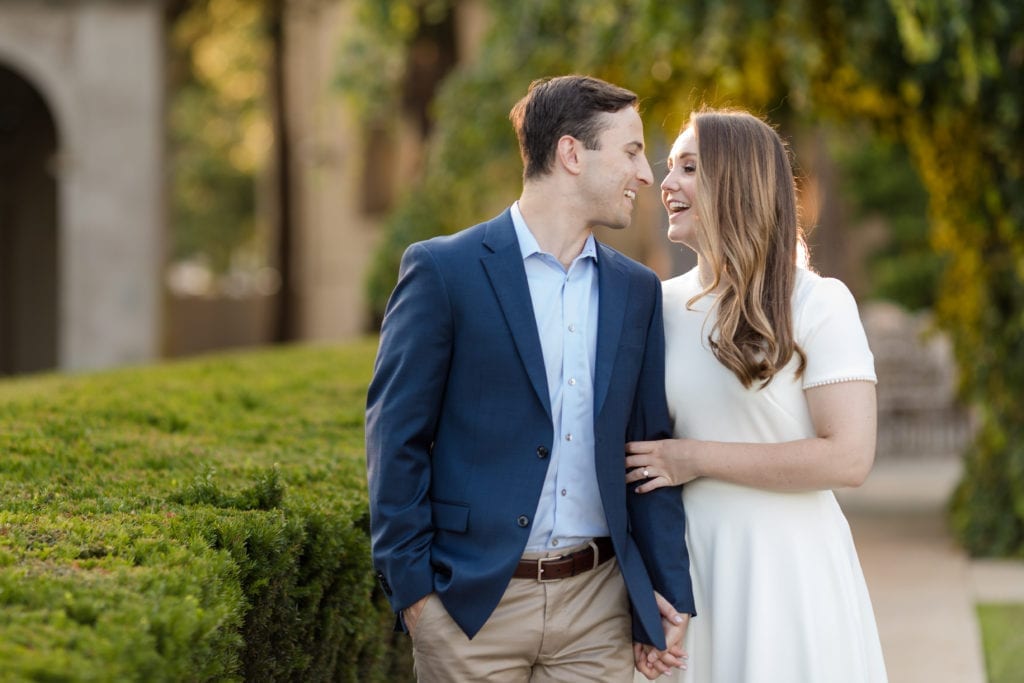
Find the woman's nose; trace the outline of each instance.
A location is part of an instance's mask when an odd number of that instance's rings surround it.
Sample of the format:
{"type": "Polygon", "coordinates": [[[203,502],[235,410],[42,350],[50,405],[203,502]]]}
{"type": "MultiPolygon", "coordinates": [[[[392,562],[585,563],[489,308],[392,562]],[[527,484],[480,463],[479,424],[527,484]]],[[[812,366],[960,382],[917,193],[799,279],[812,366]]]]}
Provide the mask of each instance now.
{"type": "Polygon", "coordinates": [[[676,175],[674,171],[670,171],[663,180],[660,185],[661,189],[665,191],[674,191],[678,189],[678,184],[676,180],[676,175]]]}

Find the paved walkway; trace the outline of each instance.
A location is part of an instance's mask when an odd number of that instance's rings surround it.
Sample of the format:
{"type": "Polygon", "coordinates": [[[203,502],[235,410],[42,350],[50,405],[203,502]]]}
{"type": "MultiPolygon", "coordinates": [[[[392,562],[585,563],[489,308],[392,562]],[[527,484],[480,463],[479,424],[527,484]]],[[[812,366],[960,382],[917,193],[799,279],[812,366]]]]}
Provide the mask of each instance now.
{"type": "Polygon", "coordinates": [[[976,602],[1024,602],[1024,563],[999,561],[971,561],[953,542],[947,529],[945,505],[961,473],[956,460],[910,460],[877,463],[867,482],[858,489],[836,492],[849,520],[871,594],[891,683],[986,683],[986,678],[978,624],[974,607],[976,602]]]}

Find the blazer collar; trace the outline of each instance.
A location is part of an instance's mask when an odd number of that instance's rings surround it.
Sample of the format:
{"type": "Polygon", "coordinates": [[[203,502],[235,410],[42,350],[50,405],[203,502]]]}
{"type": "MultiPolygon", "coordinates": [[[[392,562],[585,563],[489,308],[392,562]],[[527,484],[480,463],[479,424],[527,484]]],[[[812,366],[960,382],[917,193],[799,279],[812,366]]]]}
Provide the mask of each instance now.
{"type": "MultiPolygon", "coordinates": [[[[482,243],[487,251],[481,260],[504,314],[520,356],[535,391],[550,417],[551,409],[543,356],[523,261],[511,216],[509,209],[486,224],[482,243]]],[[[628,301],[630,280],[621,255],[597,241],[599,297],[598,327],[594,390],[594,416],[598,416],[608,392],[628,301]]]]}
{"type": "Polygon", "coordinates": [[[506,211],[485,225],[483,244],[487,251],[481,260],[505,317],[519,355],[536,394],[550,417],[552,413],[542,350],[526,274],[510,211],[506,211]]]}
{"type": "Polygon", "coordinates": [[[594,389],[594,415],[596,419],[600,412],[608,392],[615,360],[617,355],[628,301],[630,280],[621,255],[598,241],[598,261],[599,307],[594,389]]]}

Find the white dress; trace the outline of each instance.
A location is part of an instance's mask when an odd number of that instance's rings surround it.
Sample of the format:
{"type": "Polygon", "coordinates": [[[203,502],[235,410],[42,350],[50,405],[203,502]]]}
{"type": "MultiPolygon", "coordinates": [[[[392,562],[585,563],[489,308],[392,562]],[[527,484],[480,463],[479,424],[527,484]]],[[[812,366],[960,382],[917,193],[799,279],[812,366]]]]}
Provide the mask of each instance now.
{"type": "MultiPolygon", "coordinates": [[[[831,490],[794,493],[771,492],[709,479],[700,479],[683,486],[689,554],[698,616],[690,622],[686,642],[690,665],[675,680],[690,683],[877,683],[887,679],[871,603],[848,524],[831,490]]],[[[706,343],[711,323],[706,318],[714,296],[704,297],[687,310],[687,301],[700,291],[697,269],[664,283],[667,394],[676,437],[729,442],[786,442],[815,436],[803,389],[825,384],[856,380],[876,381],[873,361],[853,297],[843,283],[799,268],[793,297],[795,338],[808,359],[802,378],[795,377],[796,358],[764,390],[745,389],[736,377],[715,358],[706,343]]]]}

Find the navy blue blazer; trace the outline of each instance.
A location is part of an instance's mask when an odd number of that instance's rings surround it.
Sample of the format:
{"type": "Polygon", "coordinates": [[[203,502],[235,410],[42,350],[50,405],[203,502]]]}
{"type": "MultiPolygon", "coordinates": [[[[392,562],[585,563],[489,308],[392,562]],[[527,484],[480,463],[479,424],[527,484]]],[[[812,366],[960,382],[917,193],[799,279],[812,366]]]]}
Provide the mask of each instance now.
{"type": "MultiPolygon", "coordinates": [[[[544,362],[523,262],[509,210],[496,218],[453,235],[412,244],[403,256],[399,280],[387,306],[366,410],[366,441],[373,561],[378,578],[396,613],[433,591],[470,639],[480,630],[498,603],[525,548],[549,462],[554,435],[544,362]]],[[[679,488],[666,487],[641,495],[626,490],[624,442],[671,437],[664,385],[664,342],[660,281],[652,271],[602,244],[598,245],[599,309],[594,391],[595,459],[601,497],[611,537],[632,604],[634,640],[666,647],[654,593],[655,588],[681,612],[694,613],[688,558],[684,540],[685,520],[679,488]]]]}

